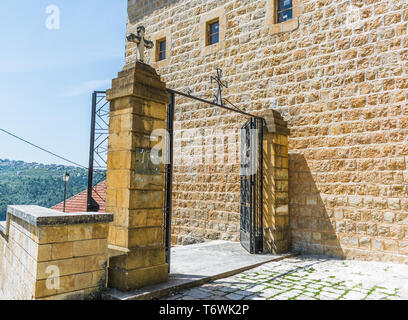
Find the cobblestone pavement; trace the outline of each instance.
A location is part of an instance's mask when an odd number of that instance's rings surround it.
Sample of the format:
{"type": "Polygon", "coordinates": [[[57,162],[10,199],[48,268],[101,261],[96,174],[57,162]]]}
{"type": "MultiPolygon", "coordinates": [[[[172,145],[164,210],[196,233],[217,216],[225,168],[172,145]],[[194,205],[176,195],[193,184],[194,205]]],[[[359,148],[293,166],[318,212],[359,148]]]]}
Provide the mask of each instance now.
{"type": "Polygon", "coordinates": [[[340,260],[309,256],[292,258],[266,264],[260,267],[226,278],[218,280],[162,299],[164,300],[403,300],[408,299],[408,266],[396,264],[386,263],[340,260]]]}

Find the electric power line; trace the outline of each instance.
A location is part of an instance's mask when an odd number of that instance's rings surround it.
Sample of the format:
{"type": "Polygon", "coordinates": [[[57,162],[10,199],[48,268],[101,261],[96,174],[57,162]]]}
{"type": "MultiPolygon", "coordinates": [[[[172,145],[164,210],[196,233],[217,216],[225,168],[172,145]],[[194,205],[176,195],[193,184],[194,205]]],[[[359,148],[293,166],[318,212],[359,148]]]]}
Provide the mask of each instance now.
{"type": "MultiPolygon", "coordinates": [[[[0,127],[0,131],[1,131],[17,139],[34,147],[42,151],[52,155],[67,162],[82,168],[88,170],[90,169],[86,167],[75,162],[58,155],[35,144],[28,141],[8,131],[1,128],[0,127]]],[[[100,195],[97,192],[94,185],[93,187],[92,187],[92,188],[94,192],[98,195],[101,200],[104,201],[100,195]]],[[[99,183],[102,182],[101,180],[99,183]]]]}
{"type": "Polygon", "coordinates": [[[4,130],[5,129],[0,128],[0,132],[1,131],[13,137],[30,145],[45,152],[54,156],[65,161],[70,163],[88,170],[88,168],[84,166],[74,162],[56,154],[30,142],[13,134],[8,131],[4,130]]]}

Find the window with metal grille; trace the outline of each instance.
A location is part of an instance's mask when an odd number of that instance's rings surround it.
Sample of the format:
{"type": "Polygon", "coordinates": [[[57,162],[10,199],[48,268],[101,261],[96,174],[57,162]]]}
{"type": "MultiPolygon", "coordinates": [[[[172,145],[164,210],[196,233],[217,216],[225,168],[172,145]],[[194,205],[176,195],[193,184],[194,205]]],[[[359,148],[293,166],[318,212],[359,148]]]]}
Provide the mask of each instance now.
{"type": "Polygon", "coordinates": [[[208,35],[207,44],[210,45],[215,44],[219,42],[219,20],[215,21],[214,21],[207,24],[208,35]]]}
{"type": "Polygon", "coordinates": [[[166,59],[166,40],[162,40],[158,41],[158,61],[161,61],[166,59]]]}
{"type": "Polygon", "coordinates": [[[277,22],[279,23],[287,21],[292,19],[293,13],[293,5],[292,0],[277,0],[277,22]]]}

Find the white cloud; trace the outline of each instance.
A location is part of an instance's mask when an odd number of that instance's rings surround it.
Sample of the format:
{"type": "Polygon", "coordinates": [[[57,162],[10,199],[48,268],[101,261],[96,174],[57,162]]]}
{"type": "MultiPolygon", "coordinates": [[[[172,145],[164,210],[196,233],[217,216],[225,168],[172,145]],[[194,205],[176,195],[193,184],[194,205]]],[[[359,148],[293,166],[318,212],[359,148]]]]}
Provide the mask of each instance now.
{"type": "Polygon", "coordinates": [[[84,65],[92,63],[99,63],[108,62],[119,59],[123,60],[123,56],[117,54],[106,52],[108,53],[102,53],[90,52],[86,56],[76,57],[72,57],[50,56],[38,58],[32,57],[25,57],[17,55],[6,54],[4,53],[0,54],[0,74],[14,73],[40,72],[42,73],[51,70],[65,68],[68,66],[73,66],[84,65]]]}
{"type": "Polygon", "coordinates": [[[74,86],[68,89],[66,93],[62,94],[61,97],[75,97],[84,94],[89,94],[96,90],[101,89],[107,89],[111,84],[111,79],[107,79],[105,80],[93,80],[84,82],[76,86],[74,86]]]}

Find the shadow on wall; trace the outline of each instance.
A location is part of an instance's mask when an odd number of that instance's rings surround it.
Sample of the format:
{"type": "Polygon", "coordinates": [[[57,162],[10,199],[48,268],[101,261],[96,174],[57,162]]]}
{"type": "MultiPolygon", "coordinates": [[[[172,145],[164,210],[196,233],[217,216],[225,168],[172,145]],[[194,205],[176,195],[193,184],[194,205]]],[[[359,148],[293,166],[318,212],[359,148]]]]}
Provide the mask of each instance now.
{"type": "Polygon", "coordinates": [[[334,221],[335,209],[329,210],[327,208],[335,208],[334,205],[327,206],[329,199],[322,199],[321,192],[316,184],[313,176],[305,158],[301,153],[289,153],[289,183],[290,215],[290,226],[292,237],[292,249],[305,253],[322,254],[333,257],[342,258],[346,257],[340,245],[336,232],[336,227],[334,221]]]}
{"type": "MultiPolygon", "coordinates": [[[[164,7],[167,7],[175,3],[179,2],[179,0],[159,0],[161,1],[153,0],[130,0],[128,4],[128,15],[129,23],[132,24],[138,23],[143,17],[151,15],[154,12],[164,7]]],[[[179,7],[181,12],[185,10],[183,7],[179,7]]]]}

